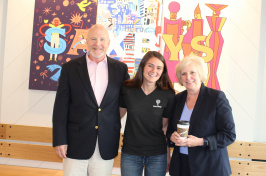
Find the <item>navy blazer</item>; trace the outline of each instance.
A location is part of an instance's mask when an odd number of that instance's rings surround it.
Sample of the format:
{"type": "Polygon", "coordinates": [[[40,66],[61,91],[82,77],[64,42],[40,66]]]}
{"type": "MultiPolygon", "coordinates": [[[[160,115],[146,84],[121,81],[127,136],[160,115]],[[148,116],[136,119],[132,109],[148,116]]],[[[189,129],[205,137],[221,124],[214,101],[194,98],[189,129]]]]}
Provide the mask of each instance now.
{"type": "MultiPolygon", "coordinates": [[[[227,176],[231,175],[231,169],[228,155],[227,146],[233,143],[236,137],[234,120],[233,119],[232,110],[224,93],[220,91],[206,87],[202,83],[196,104],[191,115],[189,131],[189,135],[193,135],[199,138],[207,138],[210,146],[206,147],[199,146],[195,147],[189,147],[188,150],[189,163],[191,176],[227,176]]],[[[174,150],[171,161],[170,168],[170,176],[179,176],[180,162],[180,156],[179,148],[169,141],[173,132],[177,130],[177,122],[180,118],[187,98],[187,92],[186,90],[176,95],[168,127],[167,134],[168,146],[174,146],[174,150]]]]}
{"type": "Polygon", "coordinates": [[[117,156],[119,143],[121,123],[120,124],[119,99],[120,91],[123,81],[129,78],[128,71],[126,64],[108,57],[107,56],[108,70],[108,85],[104,96],[100,106],[98,106],[91,84],[87,68],[86,55],[82,56],[67,63],[63,64],[54,106],[53,117],[53,146],[68,145],[67,152],[67,157],[75,159],[89,159],[94,153],[97,138],[98,136],[100,154],[103,159],[112,159],[117,156]]]}

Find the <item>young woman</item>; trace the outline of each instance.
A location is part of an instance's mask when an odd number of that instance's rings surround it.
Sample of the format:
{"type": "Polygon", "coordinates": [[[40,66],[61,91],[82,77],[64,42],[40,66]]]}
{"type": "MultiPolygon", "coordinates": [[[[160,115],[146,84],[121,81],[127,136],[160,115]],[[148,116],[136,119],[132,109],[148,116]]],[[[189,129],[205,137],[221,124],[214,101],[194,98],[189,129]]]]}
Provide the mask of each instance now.
{"type": "Polygon", "coordinates": [[[144,169],[145,176],[165,176],[167,170],[167,166],[170,162],[169,152],[167,153],[167,145],[165,136],[173,100],[175,93],[168,75],[165,61],[163,56],[159,52],[153,51],[149,51],[143,58],[139,66],[137,73],[133,79],[125,81],[122,90],[122,97],[121,114],[124,114],[127,110],[127,120],[125,128],[122,151],[121,162],[121,170],[122,176],[142,176],[143,170],[144,169]]]}

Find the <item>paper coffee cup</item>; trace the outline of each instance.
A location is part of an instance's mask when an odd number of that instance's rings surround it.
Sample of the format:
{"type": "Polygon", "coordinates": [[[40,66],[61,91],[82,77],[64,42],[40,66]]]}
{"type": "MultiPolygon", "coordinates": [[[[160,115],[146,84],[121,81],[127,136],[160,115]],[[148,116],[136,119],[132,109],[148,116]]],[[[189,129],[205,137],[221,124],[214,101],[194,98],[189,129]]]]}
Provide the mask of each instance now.
{"type": "Polygon", "coordinates": [[[177,132],[180,136],[181,139],[186,139],[188,135],[189,127],[189,121],[184,121],[180,120],[179,122],[178,120],[177,128],[177,132]]]}

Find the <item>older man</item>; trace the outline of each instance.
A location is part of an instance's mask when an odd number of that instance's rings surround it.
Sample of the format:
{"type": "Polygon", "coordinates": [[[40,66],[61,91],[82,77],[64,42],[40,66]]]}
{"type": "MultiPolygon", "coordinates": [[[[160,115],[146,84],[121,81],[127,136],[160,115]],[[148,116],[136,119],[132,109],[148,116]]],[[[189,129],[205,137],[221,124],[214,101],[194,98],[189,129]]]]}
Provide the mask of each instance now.
{"type": "Polygon", "coordinates": [[[114,160],[118,153],[118,149],[120,133],[120,128],[119,99],[120,89],[123,81],[129,78],[127,66],[123,63],[106,56],[106,53],[110,43],[108,32],[104,26],[97,24],[89,28],[87,39],[87,54],[71,61],[63,65],[57,93],[54,106],[53,119],[53,142],[57,155],[63,158],[63,168],[64,176],[110,176],[114,160]]]}

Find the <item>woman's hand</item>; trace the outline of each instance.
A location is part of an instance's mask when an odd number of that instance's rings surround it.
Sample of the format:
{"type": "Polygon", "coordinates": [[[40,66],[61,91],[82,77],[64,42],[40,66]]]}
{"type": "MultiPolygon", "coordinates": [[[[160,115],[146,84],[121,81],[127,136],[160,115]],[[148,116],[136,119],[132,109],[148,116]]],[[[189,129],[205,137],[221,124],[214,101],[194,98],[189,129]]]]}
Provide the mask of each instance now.
{"type": "Polygon", "coordinates": [[[187,139],[181,139],[179,134],[175,131],[174,134],[173,132],[170,138],[170,140],[174,143],[175,143],[176,146],[186,146],[186,141],[185,140],[187,139]]]}
{"type": "Polygon", "coordinates": [[[179,134],[176,131],[171,135],[170,140],[174,143],[175,143],[176,146],[184,146],[191,147],[202,146],[204,142],[203,138],[199,138],[192,135],[188,135],[188,138],[184,139],[181,139],[179,134]]]}
{"type": "Polygon", "coordinates": [[[188,138],[184,140],[188,141],[186,143],[188,147],[192,147],[201,146],[205,143],[204,142],[203,138],[199,138],[192,135],[188,135],[188,138]]]}

